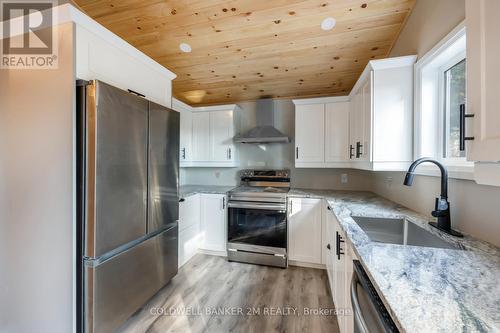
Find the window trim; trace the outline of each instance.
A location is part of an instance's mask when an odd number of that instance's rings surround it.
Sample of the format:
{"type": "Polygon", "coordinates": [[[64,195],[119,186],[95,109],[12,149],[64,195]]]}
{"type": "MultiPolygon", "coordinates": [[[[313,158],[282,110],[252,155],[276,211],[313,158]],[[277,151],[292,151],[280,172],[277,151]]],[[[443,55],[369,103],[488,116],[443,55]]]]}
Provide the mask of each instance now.
{"type": "MultiPolygon", "coordinates": [[[[465,54],[466,50],[461,48],[457,51],[453,49],[461,39],[465,37],[466,32],[465,21],[463,21],[429,51],[416,62],[414,69],[414,159],[422,157],[424,129],[422,125],[423,119],[423,104],[422,100],[424,83],[432,82],[433,91],[437,87],[436,95],[433,96],[433,110],[439,110],[438,114],[431,114],[431,118],[435,123],[431,124],[432,130],[437,129],[437,133],[432,134],[438,142],[437,148],[432,149],[433,153],[430,157],[435,158],[445,164],[448,168],[450,177],[461,179],[473,179],[474,167],[474,163],[461,158],[444,158],[443,152],[444,119],[442,110],[444,106],[444,76],[438,73],[443,73],[444,66],[448,69],[460,61],[460,57],[466,58],[465,54]],[[432,64],[441,57],[445,57],[447,53],[453,53],[449,60],[444,61],[436,67],[432,64]]],[[[424,164],[418,170],[418,174],[433,176],[439,176],[439,171],[430,165],[424,164]]]]}

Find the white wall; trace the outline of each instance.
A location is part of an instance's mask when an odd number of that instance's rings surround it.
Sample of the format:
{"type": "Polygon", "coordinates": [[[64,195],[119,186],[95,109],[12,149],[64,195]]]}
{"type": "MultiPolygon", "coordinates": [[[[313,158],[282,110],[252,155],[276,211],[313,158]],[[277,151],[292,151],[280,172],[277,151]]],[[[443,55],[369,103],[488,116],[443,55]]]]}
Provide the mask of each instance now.
{"type": "Polygon", "coordinates": [[[465,0],[417,0],[413,10],[391,51],[390,56],[392,57],[413,54],[418,54],[420,58],[423,55],[433,47],[455,27],[465,19],[465,0]]]}
{"type": "Polygon", "coordinates": [[[73,275],[74,265],[73,238],[74,208],[73,187],[73,119],[74,97],[73,28],[70,22],[59,27],[59,68],[55,70],[0,70],[0,267],[0,332],[18,333],[43,332],[66,333],[73,331],[73,275]]]}
{"type": "MultiPolygon", "coordinates": [[[[267,168],[275,169],[286,168],[291,170],[292,187],[327,189],[342,189],[365,190],[370,189],[368,173],[362,171],[342,169],[295,169],[294,164],[295,109],[292,100],[275,100],[275,127],[290,137],[293,141],[288,144],[269,144],[265,145],[245,144],[237,144],[240,155],[240,168],[183,168],[181,175],[181,184],[237,185],[239,181],[238,174],[238,169],[267,168]],[[342,173],[347,173],[350,181],[346,184],[341,184],[340,177],[342,173]]],[[[255,102],[242,102],[237,104],[241,107],[240,122],[240,128],[243,133],[256,125],[256,115],[257,111],[255,102]]]]}
{"type": "MultiPolygon", "coordinates": [[[[496,245],[500,247],[500,210],[498,204],[500,200],[500,187],[494,187],[479,185],[472,181],[452,179],[449,184],[449,192],[453,225],[467,233],[496,245]]],[[[464,0],[418,0],[413,11],[401,33],[391,53],[392,56],[418,53],[420,58],[466,17],[464,0]]],[[[373,174],[373,191],[380,195],[423,213],[428,214],[434,209],[434,197],[440,193],[440,181],[439,177],[417,176],[412,187],[403,186],[404,172],[382,172],[373,174]],[[392,183],[388,185],[386,177],[392,178],[392,183]]]]}

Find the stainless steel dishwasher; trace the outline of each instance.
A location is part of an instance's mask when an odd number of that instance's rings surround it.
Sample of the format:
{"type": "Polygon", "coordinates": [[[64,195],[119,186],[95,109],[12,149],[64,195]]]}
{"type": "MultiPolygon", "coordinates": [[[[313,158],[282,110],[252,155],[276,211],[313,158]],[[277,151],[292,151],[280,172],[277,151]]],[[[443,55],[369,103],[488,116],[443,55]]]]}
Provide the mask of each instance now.
{"type": "Polygon", "coordinates": [[[399,332],[399,331],[392,319],[362,266],[358,260],[353,260],[353,275],[351,283],[351,296],[354,319],[354,333],[374,333],[399,332]]]}

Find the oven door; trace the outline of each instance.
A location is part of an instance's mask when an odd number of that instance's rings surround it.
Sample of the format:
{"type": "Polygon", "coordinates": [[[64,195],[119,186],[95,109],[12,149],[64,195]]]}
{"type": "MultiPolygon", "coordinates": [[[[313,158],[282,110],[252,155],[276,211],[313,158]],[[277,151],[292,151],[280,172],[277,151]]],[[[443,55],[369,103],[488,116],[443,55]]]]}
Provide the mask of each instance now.
{"type": "Polygon", "coordinates": [[[230,243],[271,248],[276,248],[287,249],[287,226],[286,205],[283,203],[267,203],[245,202],[230,202],[228,204],[228,242],[230,243]]]}

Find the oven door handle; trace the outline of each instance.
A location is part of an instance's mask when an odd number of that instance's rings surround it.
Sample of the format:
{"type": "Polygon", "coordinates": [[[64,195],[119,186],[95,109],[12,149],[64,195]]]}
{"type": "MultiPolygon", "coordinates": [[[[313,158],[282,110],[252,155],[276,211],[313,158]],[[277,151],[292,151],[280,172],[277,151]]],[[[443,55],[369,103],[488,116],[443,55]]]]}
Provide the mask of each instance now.
{"type": "Polygon", "coordinates": [[[276,204],[268,203],[264,204],[258,203],[253,203],[229,202],[228,204],[228,208],[242,208],[253,209],[270,210],[284,212],[286,211],[286,205],[284,204],[276,204]]]}

